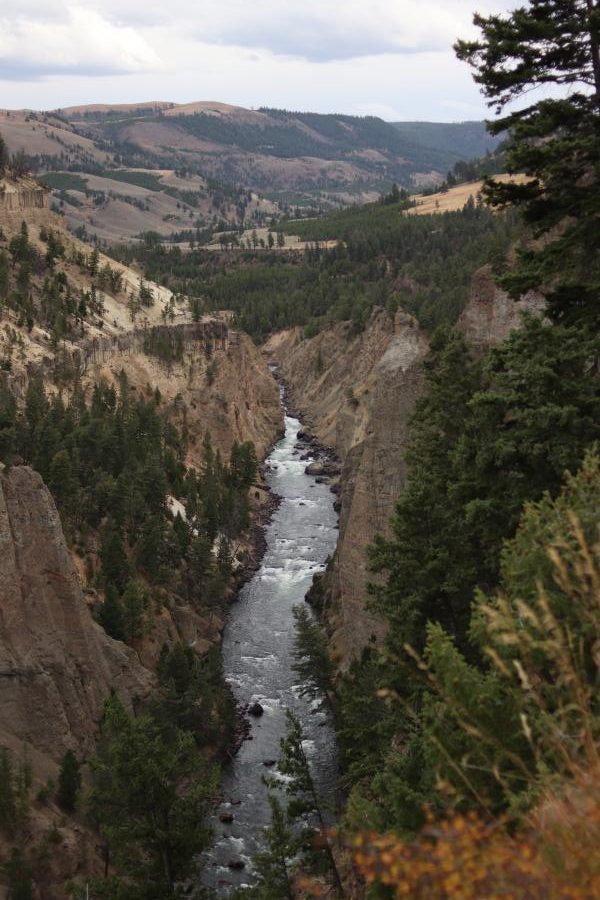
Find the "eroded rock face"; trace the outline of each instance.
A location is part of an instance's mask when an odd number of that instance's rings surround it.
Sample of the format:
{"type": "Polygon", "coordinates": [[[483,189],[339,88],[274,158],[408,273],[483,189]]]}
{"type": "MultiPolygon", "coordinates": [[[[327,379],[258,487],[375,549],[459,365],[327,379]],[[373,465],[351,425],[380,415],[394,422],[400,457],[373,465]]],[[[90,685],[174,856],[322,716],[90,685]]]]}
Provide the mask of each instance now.
{"type": "Polygon", "coordinates": [[[542,312],[545,305],[544,296],[532,291],[516,302],[495,284],[491,266],[487,265],[477,271],[473,277],[469,299],[458,321],[458,326],[473,349],[477,352],[484,352],[492,346],[498,345],[507,338],[512,331],[519,327],[523,311],[542,312]]]}
{"type": "Polygon", "coordinates": [[[208,361],[200,352],[193,363],[173,363],[169,368],[155,358],[139,352],[123,358],[117,355],[105,364],[97,366],[90,370],[87,381],[92,382],[102,377],[116,384],[121,370],[125,368],[130,384],[140,392],[149,384],[159,389],[164,401],[171,404],[179,397],[188,408],[186,420],[190,445],[187,463],[198,466],[202,457],[202,443],[206,433],[210,433],[213,448],[228,458],[233,442],[253,441],[260,461],[283,429],[283,418],[278,387],[269,370],[261,353],[248,336],[237,332],[231,332],[227,350],[217,349],[210,359],[213,371],[211,379],[206,378],[208,361]]]}
{"type": "Polygon", "coordinates": [[[48,207],[48,191],[32,178],[13,179],[5,178],[0,180],[0,210],[11,212],[20,212],[35,209],[43,209],[48,207]]]}
{"type": "Polygon", "coordinates": [[[327,579],[327,589],[332,601],[329,620],[332,631],[332,649],[341,667],[345,667],[363,648],[373,634],[378,640],[383,634],[383,624],[365,609],[366,583],[372,576],[367,571],[366,546],[377,532],[388,533],[390,517],[405,476],[404,455],[408,433],[408,422],[422,385],[421,362],[428,349],[427,338],[412,316],[399,310],[394,320],[384,311],[376,310],[363,333],[354,336],[349,323],[342,323],[308,341],[301,341],[295,332],[271,342],[267,349],[281,362],[281,371],[289,385],[292,402],[305,413],[319,440],[335,449],[342,461],[340,527],[338,546],[327,579]]]}
{"type": "Polygon", "coordinates": [[[36,760],[46,757],[55,764],[69,747],[80,755],[92,749],[104,700],[113,688],[130,708],[149,694],[153,677],[140,663],[135,652],[125,645],[112,639],[95,623],[85,602],[77,573],[63,535],[60,519],[51,495],[38,474],[28,467],[20,466],[0,474],[0,742],[19,749],[24,744],[31,746],[36,760]]]}
{"type": "MultiPolygon", "coordinates": [[[[422,361],[428,351],[428,339],[411,316],[399,310],[393,322],[386,312],[376,309],[362,334],[354,335],[350,323],[340,323],[308,340],[303,340],[298,329],[278,333],[267,344],[265,350],[278,364],[288,384],[293,405],[304,415],[319,440],[334,449],[342,461],[339,546],[326,577],[326,590],[332,604],[329,613],[333,651],[342,669],[359,653],[373,634],[377,640],[383,635],[383,624],[365,609],[366,583],[375,577],[367,571],[366,548],[376,533],[389,534],[389,521],[406,476],[405,456],[410,418],[423,387],[422,361]]],[[[457,325],[477,354],[503,341],[520,323],[522,310],[542,311],[545,300],[533,292],[516,303],[495,285],[490,266],[485,266],[474,275],[470,297],[457,325]]]]}

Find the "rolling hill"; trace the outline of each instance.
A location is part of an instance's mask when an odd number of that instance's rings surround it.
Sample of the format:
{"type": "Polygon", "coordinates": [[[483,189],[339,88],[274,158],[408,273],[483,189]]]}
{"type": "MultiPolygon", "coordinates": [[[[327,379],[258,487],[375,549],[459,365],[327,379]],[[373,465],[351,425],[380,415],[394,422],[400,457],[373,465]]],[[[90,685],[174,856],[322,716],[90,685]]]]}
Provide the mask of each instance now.
{"type": "Polygon", "coordinates": [[[166,240],[199,240],[210,229],[241,224],[260,227],[280,211],[289,213],[300,207],[314,211],[374,200],[394,182],[414,188],[439,182],[458,159],[470,159],[493,147],[495,141],[486,134],[484,123],[389,123],[379,118],[268,109],[251,110],[208,100],[179,105],[162,100],[135,104],[96,104],[58,109],[51,112],[0,111],[0,130],[12,152],[24,148],[36,174],[41,174],[53,192],[55,205],[65,214],[72,229],[108,242],[134,240],[145,231],[154,231],[166,240]]]}

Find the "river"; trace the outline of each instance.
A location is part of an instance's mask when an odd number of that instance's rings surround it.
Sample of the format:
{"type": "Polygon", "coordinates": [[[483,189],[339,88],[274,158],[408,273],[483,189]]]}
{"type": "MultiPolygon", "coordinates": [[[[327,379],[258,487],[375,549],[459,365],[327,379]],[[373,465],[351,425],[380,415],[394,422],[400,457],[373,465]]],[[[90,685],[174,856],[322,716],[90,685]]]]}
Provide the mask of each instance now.
{"type": "Polygon", "coordinates": [[[261,846],[264,827],[270,823],[270,811],[263,776],[277,774],[277,766],[265,767],[264,763],[278,759],[280,739],[286,731],[285,710],[290,707],[301,721],[305,738],[305,750],[311,763],[313,776],[323,795],[334,799],[337,770],[335,734],[327,715],[313,703],[299,696],[297,679],[292,669],[292,654],[295,634],[293,608],[303,602],[315,574],[324,570],[327,557],[333,553],[337,538],[337,515],[333,507],[334,498],[327,484],[318,484],[313,476],[305,474],[306,461],[300,460],[301,451],[296,446],[300,420],[286,413],[284,437],[277,443],[267,460],[267,480],[272,491],[282,499],[266,531],[266,549],[260,568],[242,589],[229,614],[223,641],[223,671],[240,705],[259,702],[265,710],[263,716],[251,720],[250,740],[245,740],[236,756],[224,771],[222,781],[223,801],[211,819],[215,842],[204,864],[203,884],[213,889],[218,897],[226,897],[234,888],[252,882],[251,858],[261,846]],[[219,815],[225,812],[234,814],[231,824],[221,823],[219,815]],[[243,870],[232,870],[228,864],[233,861],[244,862],[243,870]]]}

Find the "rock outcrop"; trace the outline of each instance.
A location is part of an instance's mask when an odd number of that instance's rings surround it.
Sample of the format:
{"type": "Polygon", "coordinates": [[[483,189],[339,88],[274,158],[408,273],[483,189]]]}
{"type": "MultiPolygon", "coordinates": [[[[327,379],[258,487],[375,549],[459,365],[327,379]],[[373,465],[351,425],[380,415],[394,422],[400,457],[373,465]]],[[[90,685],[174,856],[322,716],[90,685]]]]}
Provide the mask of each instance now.
{"type": "Polygon", "coordinates": [[[94,621],[86,604],[76,570],[64,537],[59,516],[51,496],[40,476],[29,467],[19,466],[0,474],[0,743],[20,752],[23,745],[29,746],[36,774],[53,773],[53,767],[69,747],[80,755],[92,749],[104,699],[114,689],[130,709],[149,694],[153,679],[131,648],[110,638],[94,621]]]}
{"type": "Polygon", "coordinates": [[[0,181],[0,211],[15,213],[38,209],[48,208],[48,192],[38,182],[31,178],[11,179],[3,177],[0,181]]]}
{"type": "Polygon", "coordinates": [[[475,352],[482,353],[491,347],[499,344],[507,338],[511,331],[519,327],[522,313],[526,311],[533,312],[542,312],[546,303],[542,295],[532,291],[516,302],[495,284],[491,266],[487,265],[477,271],[473,277],[469,299],[458,321],[458,326],[475,352]]]}

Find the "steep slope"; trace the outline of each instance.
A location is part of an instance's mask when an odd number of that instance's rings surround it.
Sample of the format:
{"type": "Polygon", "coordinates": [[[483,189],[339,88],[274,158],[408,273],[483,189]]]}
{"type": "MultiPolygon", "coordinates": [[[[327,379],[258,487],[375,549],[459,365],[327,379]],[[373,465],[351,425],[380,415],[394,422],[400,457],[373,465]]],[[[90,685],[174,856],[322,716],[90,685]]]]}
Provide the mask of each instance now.
{"type": "Polygon", "coordinates": [[[51,496],[39,475],[30,468],[19,466],[0,474],[0,658],[0,744],[20,750],[25,743],[39,762],[42,758],[57,763],[68,748],[83,752],[91,750],[104,699],[113,688],[130,707],[148,695],[152,682],[152,675],[141,666],[136,653],[124,644],[113,640],[93,620],[85,600],[71,554],[65,541],[59,516],[51,496]]]}
{"type": "MultiPolygon", "coordinates": [[[[174,424],[185,425],[188,435],[188,465],[199,465],[205,437],[210,434],[213,446],[227,461],[233,442],[252,441],[261,460],[283,426],[278,390],[261,354],[248,337],[230,331],[224,319],[210,319],[194,322],[186,304],[175,303],[171,291],[149,282],[144,286],[152,295],[151,305],[131,306],[140,290],[140,275],[100,254],[90,270],[91,248],[66,233],[62,220],[48,210],[48,195],[31,179],[4,180],[0,185],[0,253],[22,238],[23,222],[27,228],[27,249],[33,271],[27,299],[30,321],[26,321],[18,299],[8,291],[7,304],[0,307],[0,353],[3,380],[21,404],[32,375],[42,374],[48,394],[69,389],[76,377],[87,392],[101,378],[117,385],[124,371],[134,394],[144,397],[158,389],[165,405],[172,406],[174,424]],[[76,320],[59,341],[47,329],[44,293],[50,277],[75,296],[96,297],[95,311],[76,320]],[[48,267],[43,263],[48,244],[41,236],[45,231],[62,243],[64,252],[48,267]],[[165,359],[151,341],[181,347],[178,357],[165,359]],[[99,288],[99,277],[107,267],[118,276],[118,288],[113,290],[107,275],[99,288]]],[[[0,636],[0,657],[8,659],[29,659],[33,674],[56,666],[51,655],[47,664],[41,635],[46,634],[57,654],[75,659],[86,656],[85,641],[91,641],[93,659],[101,632],[85,608],[79,620],[73,613],[51,612],[62,601],[73,606],[82,598],[78,578],[86,578],[81,558],[70,563],[58,516],[47,491],[35,472],[17,468],[11,471],[4,487],[12,505],[3,517],[4,540],[8,548],[16,527],[10,524],[11,515],[22,530],[15,543],[34,552],[39,547],[40,565],[47,550],[51,557],[42,570],[57,588],[46,600],[50,609],[29,625],[26,605],[20,618],[6,611],[17,635],[23,629],[24,650],[11,632],[0,636]],[[71,619],[76,632],[77,653],[67,649],[71,619]],[[30,520],[26,520],[23,509],[30,509],[30,520]]],[[[66,745],[84,747],[94,728],[98,704],[106,696],[107,684],[118,685],[118,674],[95,664],[82,674],[90,688],[71,718],[40,698],[36,680],[21,679],[22,694],[13,702],[21,704],[23,720],[13,716],[10,702],[0,699],[0,716],[7,712],[6,726],[14,719],[16,743],[25,738],[26,721],[31,723],[33,742],[59,758],[66,745]],[[38,741],[34,710],[42,714],[45,705],[61,737],[54,740],[50,732],[38,741]],[[86,733],[81,731],[81,720],[89,720],[86,733]],[[98,671],[97,684],[88,672],[98,671]]],[[[184,640],[202,654],[219,638],[224,617],[201,615],[176,603],[161,612],[138,650],[147,666],[155,665],[163,643],[184,640]]],[[[44,575],[39,573],[29,585],[27,558],[6,552],[0,563],[8,592],[36,597],[42,589],[44,575]]],[[[72,703],[71,669],[61,682],[51,688],[53,704],[72,703]]],[[[255,510],[265,498],[261,491],[253,500],[255,510]]],[[[30,602],[41,609],[39,598],[30,602]]]]}
{"type": "Polygon", "coordinates": [[[100,377],[116,381],[123,368],[135,388],[158,387],[167,402],[177,398],[186,409],[192,441],[190,461],[196,460],[204,436],[209,430],[215,446],[227,455],[234,441],[253,440],[260,459],[282,426],[278,391],[259,351],[246,335],[230,331],[225,320],[207,317],[195,325],[186,297],[176,300],[169,289],[145,280],[142,287],[150,298],[143,306],[135,302],[143,283],[138,273],[98,252],[93,275],[90,270],[93,249],[65,231],[64,220],[50,211],[48,194],[32,179],[6,179],[0,180],[0,251],[20,234],[24,222],[28,228],[28,244],[38,256],[29,290],[36,304],[41,303],[46,275],[62,278],[74,295],[95,293],[100,305],[97,313],[88,315],[55,344],[44,322],[35,321],[30,329],[18,307],[2,306],[0,320],[6,327],[0,329],[0,360],[16,395],[23,396],[31,372],[41,371],[51,384],[56,373],[56,348],[70,359],[81,360],[79,374],[84,384],[91,384],[100,377]],[[148,329],[157,328],[173,335],[195,327],[201,330],[205,324],[207,339],[188,340],[180,357],[167,362],[144,351],[148,329]],[[41,238],[42,228],[58,236],[65,252],[55,260],[51,269],[42,265],[48,244],[41,238]],[[100,274],[107,269],[118,276],[116,289],[111,288],[110,279],[100,274]]]}
{"type": "Polygon", "coordinates": [[[124,356],[117,352],[105,363],[100,361],[86,377],[86,382],[102,377],[116,384],[121,370],[125,370],[131,384],[141,391],[149,384],[159,389],[164,401],[181,403],[185,409],[190,441],[189,464],[198,464],[204,437],[209,432],[214,447],[227,457],[234,441],[252,441],[255,445],[258,458],[262,459],[282,427],[282,415],[276,383],[267,368],[259,350],[246,334],[230,331],[226,346],[216,346],[209,357],[199,348],[193,348],[186,352],[182,360],[168,363],[142,352],[135,352],[124,356]]]}
{"type": "MultiPolygon", "coordinates": [[[[374,577],[368,573],[365,549],[377,532],[389,534],[389,520],[406,475],[404,457],[411,415],[422,387],[421,363],[428,350],[428,339],[412,317],[400,310],[393,321],[384,310],[375,310],[363,332],[354,334],[350,323],[340,323],[308,340],[303,340],[299,328],[274,335],[265,346],[265,353],[280,364],[280,370],[289,387],[292,400],[320,441],[334,449],[342,461],[341,486],[340,535],[335,555],[326,577],[325,588],[329,605],[327,613],[333,652],[340,667],[346,667],[372,637],[382,635],[382,625],[365,609],[366,583],[374,577]]],[[[469,300],[457,324],[477,353],[503,340],[519,323],[521,309],[541,310],[544,298],[533,294],[516,303],[495,286],[490,267],[485,266],[474,275],[469,300]]]]}
{"type": "Polygon", "coordinates": [[[385,532],[405,475],[404,452],[408,435],[408,421],[421,385],[420,363],[427,351],[428,340],[412,317],[399,310],[393,321],[386,312],[376,309],[362,334],[353,335],[350,323],[341,323],[308,341],[301,341],[298,331],[276,336],[267,345],[267,350],[281,365],[281,373],[290,387],[292,402],[307,415],[307,421],[320,441],[334,449],[342,461],[340,527],[338,546],[327,576],[327,591],[330,599],[329,622],[332,632],[332,647],[338,662],[343,666],[360,651],[372,635],[381,636],[381,624],[365,610],[365,585],[368,579],[365,548],[377,531],[385,532]]]}

